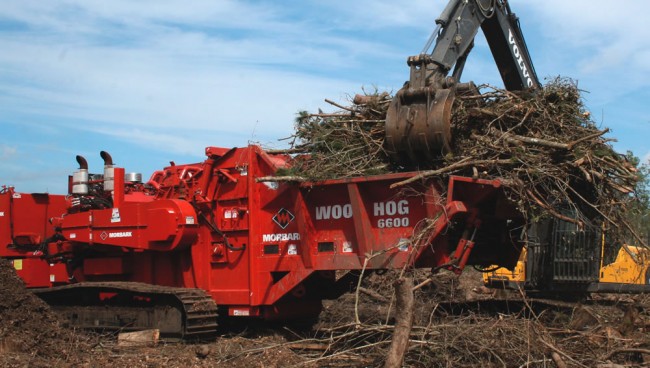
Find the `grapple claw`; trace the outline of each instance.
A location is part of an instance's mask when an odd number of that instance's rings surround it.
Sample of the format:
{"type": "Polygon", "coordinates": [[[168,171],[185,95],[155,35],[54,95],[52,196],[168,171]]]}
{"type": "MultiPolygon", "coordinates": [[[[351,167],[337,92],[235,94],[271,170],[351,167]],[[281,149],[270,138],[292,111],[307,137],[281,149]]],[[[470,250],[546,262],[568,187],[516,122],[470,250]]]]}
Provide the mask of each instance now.
{"type": "Polygon", "coordinates": [[[453,103],[455,99],[455,88],[435,89],[431,87],[423,87],[418,89],[408,88],[399,91],[389,106],[386,119],[386,134],[385,147],[393,159],[399,162],[418,163],[443,155],[450,151],[451,131],[451,115],[453,103]]]}

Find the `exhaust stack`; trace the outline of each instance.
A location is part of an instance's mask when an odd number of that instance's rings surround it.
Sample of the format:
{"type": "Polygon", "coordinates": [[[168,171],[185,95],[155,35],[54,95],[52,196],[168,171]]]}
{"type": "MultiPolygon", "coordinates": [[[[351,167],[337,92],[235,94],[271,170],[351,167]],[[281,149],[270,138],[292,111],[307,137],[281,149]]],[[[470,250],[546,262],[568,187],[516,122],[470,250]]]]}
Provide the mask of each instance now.
{"type": "Polygon", "coordinates": [[[72,178],[72,194],[84,195],[88,195],[88,185],[89,181],[88,164],[86,159],[82,155],[77,155],[76,160],[79,165],[79,170],[73,173],[72,178]]]}
{"type": "Polygon", "coordinates": [[[105,151],[101,151],[100,154],[101,157],[104,161],[104,190],[111,192],[114,190],[114,164],[111,155],[105,151]]]}

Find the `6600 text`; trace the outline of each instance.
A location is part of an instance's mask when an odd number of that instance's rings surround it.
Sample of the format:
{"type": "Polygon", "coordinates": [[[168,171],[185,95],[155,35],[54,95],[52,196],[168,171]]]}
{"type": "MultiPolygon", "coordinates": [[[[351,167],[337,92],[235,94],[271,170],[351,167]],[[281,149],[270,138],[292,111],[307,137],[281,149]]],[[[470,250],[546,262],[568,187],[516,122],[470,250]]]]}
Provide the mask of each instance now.
{"type": "Polygon", "coordinates": [[[404,217],[398,218],[400,217],[396,218],[392,218],[380,219],[377,222],[377,227],[380,228],[388,228],[405,227],[409,226],[409,219],[408,217],[404,217]]]}

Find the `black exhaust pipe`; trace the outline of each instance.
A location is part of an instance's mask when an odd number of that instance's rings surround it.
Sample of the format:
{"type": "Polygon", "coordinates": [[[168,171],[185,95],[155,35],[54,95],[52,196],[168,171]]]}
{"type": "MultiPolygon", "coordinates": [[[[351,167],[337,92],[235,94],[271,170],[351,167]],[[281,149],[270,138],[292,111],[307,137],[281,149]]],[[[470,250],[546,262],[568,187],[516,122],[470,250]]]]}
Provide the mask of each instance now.
{"type": "Polygon", "coordinates": [[[113,165],[113,161],[111,156],[108,152],[104,151],[101,151],[100,154],[101,157],[104,161],[104,165],[107,166],[111,166],[113,165]]]}
{"type": "Polygon", "coordinates": [[[87,161],[83,156],[79,155],[76,156],[76,161],[77,161],[80,167],[79,168],[83,170],[88,170],[88,165],[87,161]]]}

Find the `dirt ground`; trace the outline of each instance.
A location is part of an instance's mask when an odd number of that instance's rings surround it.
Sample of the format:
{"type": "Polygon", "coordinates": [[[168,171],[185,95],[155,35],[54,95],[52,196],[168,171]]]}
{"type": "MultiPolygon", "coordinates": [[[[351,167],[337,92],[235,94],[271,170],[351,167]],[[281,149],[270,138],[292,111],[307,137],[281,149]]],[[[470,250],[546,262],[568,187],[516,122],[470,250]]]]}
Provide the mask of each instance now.
{"type": "MultiPolygon", "coordinates": [[[[317,323],[309,328],[291,326],[252,324],[244,327],[232,328],[213,340],[193,343],[181,342],[161,342],[154,346],[126,347],[117,345],[116,334],[98,334],[74,330],[50,311],[46,304],[26,290],[9,262],[0,259],[0,367],[261,367],[284,367],[291,366],[314,367],[382,366],[390,343],[394,311],[391,285],[397,274],[373,275],[365,279],[359,292],[347,294],[337,300],[324,302],[324,309],[317,323]]],[[[607,295],[594,297],[581,303],[539,301],[513,292],[496,291],[483,288],[479,272],[469,271],[459,278],[446,272],[435,276],[432,283],[416,291],[416,309],[414,324],[404,367],[555,367],[558,359],[568,367],[650,367],[650,296],[607,295]]],[[[427,273],[419,272],[414,275],[416,283],[425,279],[427,273]]]]}

